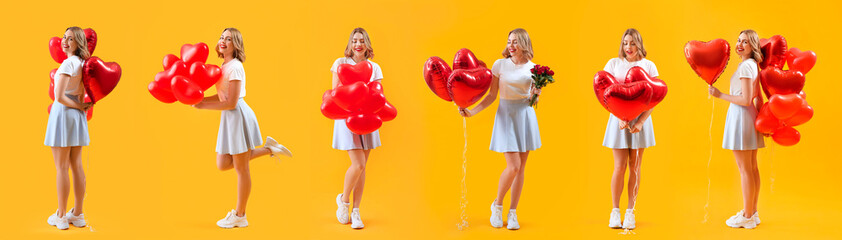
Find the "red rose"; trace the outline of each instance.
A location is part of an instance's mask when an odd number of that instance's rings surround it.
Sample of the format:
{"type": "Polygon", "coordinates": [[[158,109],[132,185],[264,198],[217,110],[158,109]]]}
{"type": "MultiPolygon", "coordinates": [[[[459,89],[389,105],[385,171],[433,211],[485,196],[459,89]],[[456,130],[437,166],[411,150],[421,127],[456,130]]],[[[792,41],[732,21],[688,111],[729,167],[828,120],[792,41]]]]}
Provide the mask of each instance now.
{"type": "Polygon", "coordinates": [[[553,74],[555,73],[551,70],[547,73],[551,76],[555,75],[553,74]]]}

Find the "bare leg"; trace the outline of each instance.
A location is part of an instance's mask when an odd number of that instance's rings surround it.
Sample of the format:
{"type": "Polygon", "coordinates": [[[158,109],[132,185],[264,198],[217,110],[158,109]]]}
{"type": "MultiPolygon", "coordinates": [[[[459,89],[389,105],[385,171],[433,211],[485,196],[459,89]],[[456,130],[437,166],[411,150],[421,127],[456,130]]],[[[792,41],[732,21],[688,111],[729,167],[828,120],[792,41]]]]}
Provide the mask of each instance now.
{"type": "Polygon", "coordinates": [[[239,154],[233,155],[234,168],[237,173],[238,177],[238,191],[237,212],[237,216],[241,217],[245,215],[246,206],[250,193],[252,185],[251,182],[249,166],[249,162],[252,158],[251,155],[251,151],[247,151],[247,152],[239,154]]]}
{"type": "Polygon", "coordinates": [[[524,152],[518,153],[521,160],[520,170],[514,180],[511,186],[511,198],[510,209],[516,209],[518,205],[521,194],[523,189],[525,173],[525,167],[529,153],[528,151],[524,152]]]}
{"type": "Polygon", "coordinates": [[[629,169],[628,192],[628,209],[634,209],[635,204],[638,193],[640,181],[640,173],[643,153],[645,149],[630,149],[630,159],[628,162],[629,169]]]}
{"type": "Polygon", "coordinates": [[[758,204],[760,189],[761,181],[757,160],[757,155],[758,151],[753,149],[752,154],[752,162],[755,186],[754,185],[754,190],[753,205],[756,212],[758,204]]]}
{"type": "Polygon", "coordinates": [[[503,154],[507,162],[507,166],[502,173],[499,180],[497,197],[494,204],[501,205],[502,201],[512,184],[515,178],[521,170],[521,160],[519,152],[507,152],[503,154]]]}
{"type": "MultiPolygon", "coordinates": [[[[233,159],[232,155],[228,154],[217,154],[217,165],[220,170],[228,170],[234,168],[233,159]]],[[[250,161],[260,157],[272,153],[269,149],[262,147],[251,150],[251,154],[250,161]]]]}
{"type": "MultiPolygon", "coordinates": [[[[354,208],[359,208],[364,188],[366,172],[364,168],[362,172],[361,172],[353,191],[354,203],[354,208]]],[[[364,150],[365,159],[365,163],[366,165],[369,157],[369,155],[371,150],[364,150]]]]}
{"type": "Polygon", "coordinates": [[[756,186],[754,180],[754,173],[752,173],[752,164],[751,151],[741,150],[733,150],[734,154],[741,177],[742,188],[744,204],[744,217],[751,217],[756,210],[754,206],[754,200],[753,198],[755,193],[754,188],[756,186]]]}
{"type": "Polygon", "coordinates": [[[65,215],[67,202],[70,190],[68,171],[70,167],[70,147],[51,147],[52,152],[54,157],[54,161],[56,169],[56,181],[57,189],[58,209],[57,207],[59,217],[63,217],[65,215]]]}
{"type": "Polygon", "coordinates": [[[630,149],[612,149],[614,157],[614,169],[611,182],[612,202],[614,208],[619,208],[619,202],[623,191],[624,185],[624,177],[629,158],[630,153],[630,149]]]}
{"type": "Polygon", "coordinates": [[[70,147],[70,165],[73,172],[73,184],[75,201],[74,204],[74,210],[73,214],[78,216],[83,213],[83,204],[85,196],[86,190],[86,179],[82,162],[81,158],[82,146],[70,147]]]}
{"type": "Polygon", "coordinates": [[[341,200],[347,204],[350,200],[350,195],[354,188],[357,184],[361,175],[365,169],[366,164],[366,160],[365,151],[360,149],[356,149],[352,150],[347,150],[352,163],[350,167],[346,171],[344,183],[343,188],[343,194],[341,200]]]}

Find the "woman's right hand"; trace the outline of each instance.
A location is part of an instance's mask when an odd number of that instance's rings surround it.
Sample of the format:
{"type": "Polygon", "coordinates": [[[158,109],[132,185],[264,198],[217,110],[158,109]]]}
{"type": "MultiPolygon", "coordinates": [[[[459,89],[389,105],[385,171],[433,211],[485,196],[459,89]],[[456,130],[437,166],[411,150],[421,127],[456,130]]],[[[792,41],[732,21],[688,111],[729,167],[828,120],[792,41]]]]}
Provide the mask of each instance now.
{"type": "Polygon", "coordinates": [[[458,109],[461,116],[466,117],[470,117],[474,115],[474,114],[470,109],[464,108],[460,108],[458,109]]]}
{"type": "Polygon", "coordinates": [[[93,108],[93,103],[91,102],[83,102],[85,103],[80,103],[80,108],[78,109],[82,111],[83,112],[87,112],[92,106],[93,108]]]}
{"type": "Polygon", "coordinates": [[[619,129],[624,129],[629,127],[628,124],[628,122],[623,120],[619,120],[619,129]]]}

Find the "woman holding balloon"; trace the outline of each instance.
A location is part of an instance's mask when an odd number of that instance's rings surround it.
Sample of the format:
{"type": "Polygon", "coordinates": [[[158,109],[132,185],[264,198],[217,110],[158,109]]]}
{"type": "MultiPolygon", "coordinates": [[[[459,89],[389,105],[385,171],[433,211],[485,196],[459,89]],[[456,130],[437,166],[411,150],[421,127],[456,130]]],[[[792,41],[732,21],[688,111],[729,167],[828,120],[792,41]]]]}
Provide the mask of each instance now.
{"type": "Polygon", "coordinates": [[[246,95],[245,82],[246,78],[243,66],[245,55],[242,34],[235,28],[225,28],[215,49],[219,57],[223,59],[222,72],[222,77],[216,85],[218,95],[206,97],[199,103],[193,106],[198,109],[221,110],[221,118],[216,147],[217,157],[217,165],[220,170],[228,170],[234,168],[238,175],[238,199],[236,208],[227,213],[226,217],[217,222],[218,226],[223,228],[248,227],[245,211],[251,188],[249,161],[265,155],[272,155],[279,154],[291,157],[290,151],[270,137],[266,138],[266,144],[261,147],[262,141],[258,123],[254,112],[243,99],[246,95]]]}
{"type": "MultiPolygon", "coordinates": [[[[609,227],[614,228],[634,229],[636,228],[634,210],[640,182],[640,172],[644,149],[655,145],[654,129],[650,115],[654,109],[649,109],[630,121],[625,121],[611,114],[604,135],[603,146],[607,147],[612,149],[614,158],[614,168],[612,176],[611,187],[613,208],[610,214],[609,227]],[[621,222],[619,203],[623,190],[624,176],[628,165],[630,169],[628,183],[628,206],[625,212],[625,219],[621,222]]],[[[625,77],[632,67],[641,67],[651,78],[658,77],[658,70],[653,62],[645,58],[647,53],[643,44],[641,34],[634,27],[625,31],[621,39],[621,45],[618,58],[613,58],[605,65],[604,70],[614,76],[618,81],[623,82],[625,77]]]]}
{"type": "Polygon", "coordinates": [[[740,211],[725,222],[729,227],[754,229],[760,222],[757,212],[757,204],[760,187],[760,177],[757,162],[757,149],[765,147],[763,137],[755,128],[755,120],[762,103],[762,98],[759,94],[760,90],[760,84],[757,80],[758,72],[758,63],[763,61],[758,34],[753,30],[745,30],[739,33],[735,50],[742,60],[736,72],[732,76],[730,84],[730,94],[721,93],[717,88],[710,86],[709,94],[714,97],[722,99],[731,103],[728,110],[727,114],[723,139],[723,148],[733,150],[741,176],[744,205],[744,209],[740,211]]]}
{"type": "Polygon", "coordinates": [[[511,189],[511,196],[510,209],[507,216],[507,228],[513,230],[520,229],[516,213],[524,182],[525,168],[529,152],[541,148],[541,140],[535,110],[529,104],[529,99],[533,94],[540,95],[541,90],[532,86],[532,74],[530,70],[536,65],[530,60],[534,57],[530,38],[526,30],[519,28],[509,32],[508,36],[507,45],[502,54],[505,58],[495,61],[491,70],[493,76],[487,96],[474,109],[459,108],[460,114],[465,117],[471,117],[481,112],[495,101],[499,92],[501,98],[498,108],[493,129],[490,149],[504,154],[507,164],[499,180],[497,195],[491,206],[491,212],[490,222],[493,227],[498,228],[503,227],[502,213],[503,209],[502,202],[507,192],[511,189]]]}
{"type": "MultiPolygon", "coordinates": [[[[338,221],[343,224],[351,223],[351,227],[355,229],[362,229],[364,225],[360,218],[359,207],[361,202],[365,181],[366,166],[371,150],[381,146],[378,130],[362,135],[352,132],[346,124],[346,120],[335,120],[334,126],[332,148],[347,151],[351,161],[351,165],[347,170],[345,175],[342,193],[338,194],[335,200],[337,205],[336,216],[338,221]],[[349,214],[349,209],[353,191],[353,208],[349,214]]],[[[344,52],[344,57],[336,59],[331,68],[332,76],[332,88],[336,89],[340,86],[339,69],[341,64],[349,64],[354,65],[366,61],[371,65],[371,74],[369,82],[379,82],[384,78],[380,66],[369,59],[374,56],[369,34],[362,28],[355,28],[351,33],[344,52]]]]}

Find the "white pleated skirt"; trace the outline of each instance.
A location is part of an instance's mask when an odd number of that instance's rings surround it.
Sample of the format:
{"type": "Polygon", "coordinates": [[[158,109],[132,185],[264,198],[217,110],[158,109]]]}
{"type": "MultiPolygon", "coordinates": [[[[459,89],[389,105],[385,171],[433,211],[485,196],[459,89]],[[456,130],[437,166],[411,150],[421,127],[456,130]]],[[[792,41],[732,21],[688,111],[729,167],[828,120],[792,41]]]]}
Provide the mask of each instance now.
{"type": "Polygon", "coordinates": [[[736,150],[753,150],[765,147],[763,136],[756,130],[755,121],[758,113],[755,107],[742,106],[731,103],[728,109],[724,130],[723,141],[722,147],[725,149],[736,150]]]}
{"type": "MultiPolygon", "coordinates": [[[[87,124],[86,113],[77,109],[68,107],[54,100],[50,112],[45,137],[44,144],[48,146],[57,147],[88,146],[90,141],[87,124]]],[[[80,100],[80,96],[69,95],[65,96],[77,101],[80,100]]]]}
{"type": "MultiPolygon", "coordinates": [[[[604,134],[603,146],[614,149],[640,149],[655,146],[656,142],[655,141],[654,130],[651,116],[647,119],[639,132],[635,133],[630,133],[629,128],[623,129],[619,129],[619,123],[620,119],[611,114],[604,134]]],[[[639,117],[627,123],[630,127],[639,121],[639,117]]]]}
{"type": "Polygon", "coordinates": [[[344,120],[335,120],[333,133],[332,148],[340,150],[349,150],[360,149],[365,150],[374,149],[377,147],[381,146],[379,134],[379,129],[371,133],[363,135],[359,135],[352,132],[348,128],[344,120]]]}
{"type": "Polygon", "coordinates": [[[235,109],[227,110],[221,112],[221,116],[216,148],[216,152],[220,154],[228,154],[233,155],[243,153],[256,148],[263,144],[258,122],[255,114],[241,97],[238,101],[235,109]]]}
{"type": "Polygon", "coordinates": [[[537,118],[534,108],[529,106],[528,99],[509,100],[501,99],[498,106],[493,127],[490,146],[490,150],[498,152],[524,152],[536,150],[541,147],[541,141],[537,118]]]}

